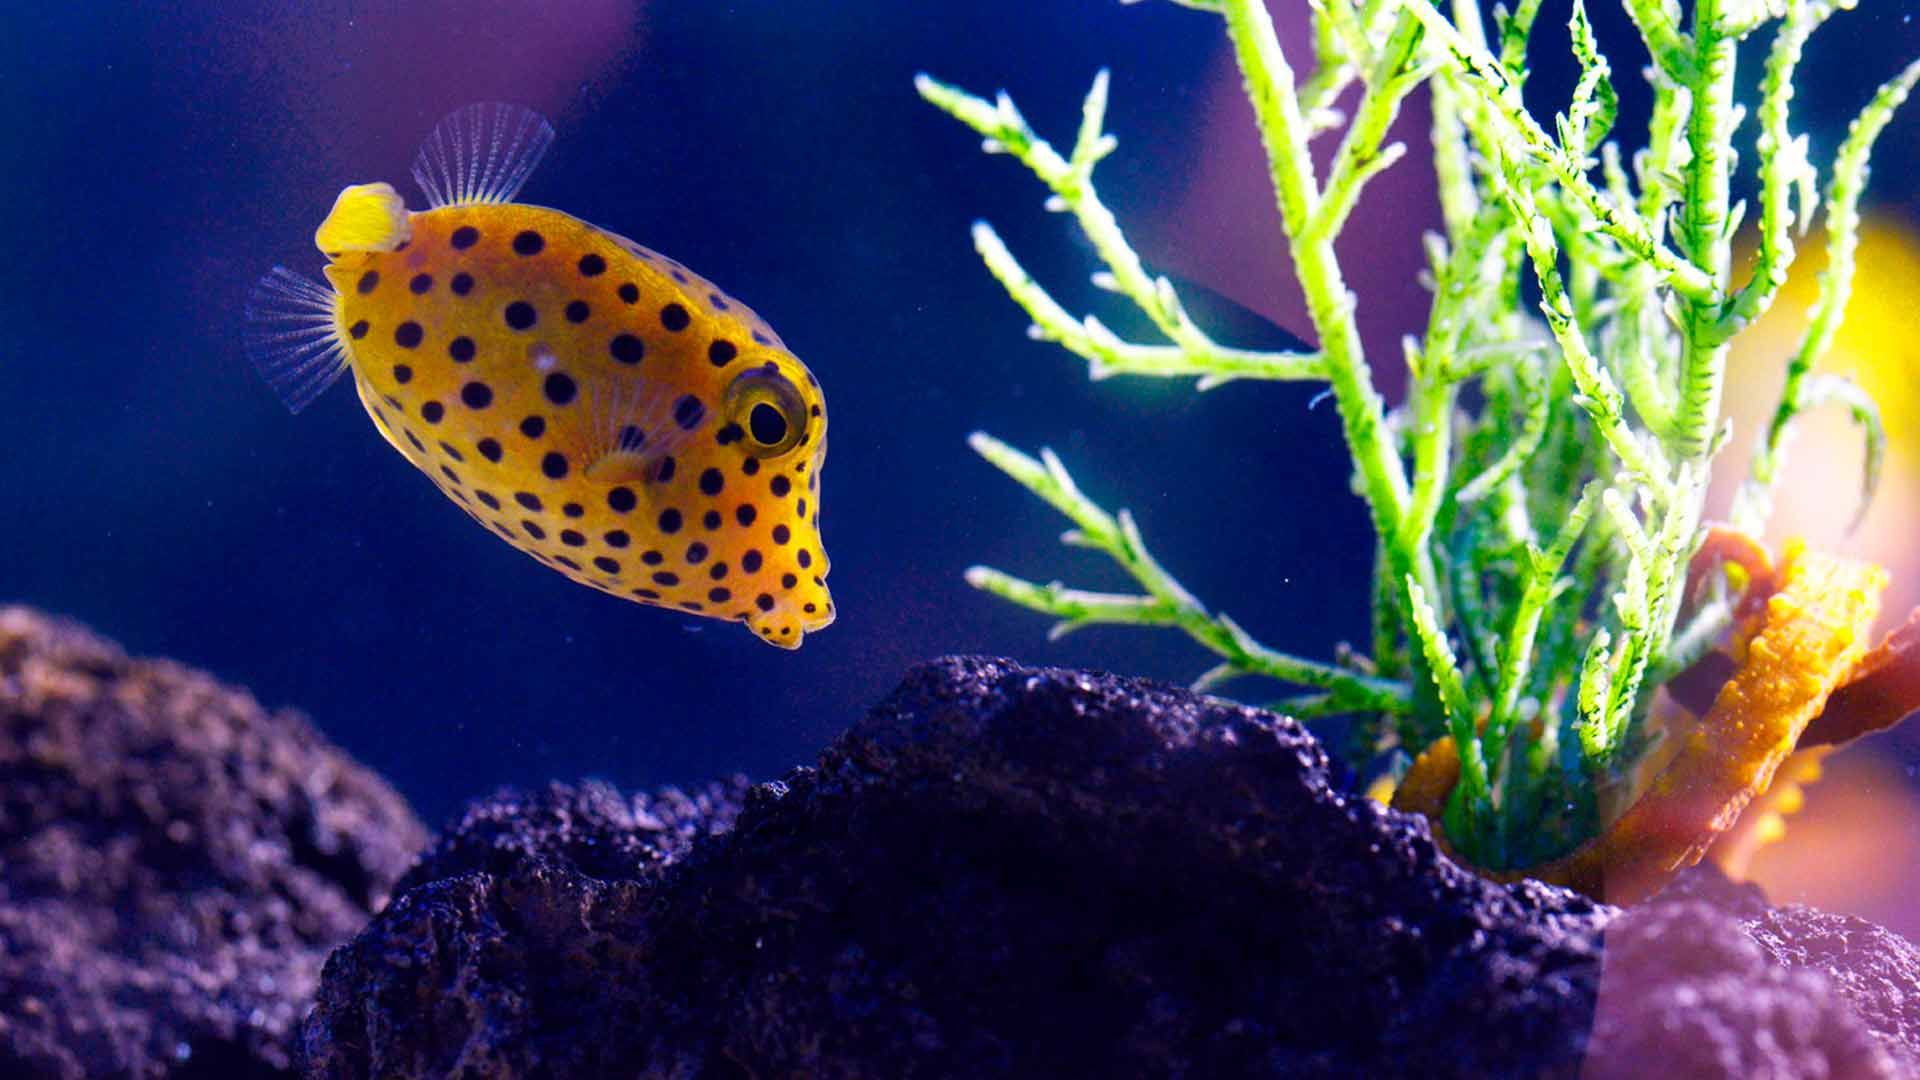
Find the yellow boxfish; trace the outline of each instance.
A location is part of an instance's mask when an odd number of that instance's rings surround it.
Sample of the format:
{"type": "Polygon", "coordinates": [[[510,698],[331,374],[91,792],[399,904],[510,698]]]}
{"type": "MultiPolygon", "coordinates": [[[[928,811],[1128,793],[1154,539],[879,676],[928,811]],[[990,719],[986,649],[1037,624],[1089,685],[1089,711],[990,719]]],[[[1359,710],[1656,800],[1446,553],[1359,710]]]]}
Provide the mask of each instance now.
{"type": "Polygon", "coordinates": [[[429,209],[411,213],[390,184],[346,187],[315,234],[330,289],[279,266],[257,283],[249,299],[246,344],[251,361],[295,413],[351,369],[361,401],[386,440],[474,519],[542,563],[584,584],[630,600],[744,623],[764,641],[790,649],[834,619],[819,531],[819,475],[826,448],[826,419],[819,382],[755,313],[676,261],[564,213],[513,201],[554,136],[549,124],[527,109],[488,103],[457,111],[433,130],[412,167],[429,209]]]}

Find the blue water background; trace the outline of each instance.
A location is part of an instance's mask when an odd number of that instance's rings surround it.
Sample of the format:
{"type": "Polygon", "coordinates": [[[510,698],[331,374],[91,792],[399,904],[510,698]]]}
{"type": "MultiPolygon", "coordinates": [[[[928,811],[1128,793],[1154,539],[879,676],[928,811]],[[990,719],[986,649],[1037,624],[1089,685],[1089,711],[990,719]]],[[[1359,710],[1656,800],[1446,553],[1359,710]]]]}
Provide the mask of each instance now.
{"type": "MultiPolygon", "coordinates": [[[[1023,336],[1024,321],[971,251],[967,225],[982,216],[1068,305],[1134,328],[1139,320],[1086,283],[1094,259],[1028,175],[916,97],[911,76],[922,69],[980,92],[1008,86],[1039,129],[1065,145],[1095,69],[1114,68],[1110,126],[1122,142],[1098,179],[1123,221],[1141,221],[1148,262],[1179,246],[1185,224],[1167,209],[1188,189],[1210,135],[1251,121],[1212,92],[1230,60],[1216,19],[1163,2],[1131,7],[1091,0],[652,3],[9,5],[0,17],[6,256],[0,263],[0,596],[79,617],[138,653],[175,656],[248,686],[268,705],[296,705],[437,820],[495,786],[594,775],[634,788],[742,771],[764,779],[807,760],[921,658],[970,651],[1190,680],[1211,658],[1170,631],[1096,630],[1047,643],[1043,619],[974,593],[960,579],[970,562],[1105,589],[1127,584],[1102,559],[1055,545],[1064,522],[967,451],[965,434],[985,427],[1019,447],[1056,446],[1094,497],[1131,508],[1168,569],[1273,646],[1324,657],[1338,640],[1363,641],[1371,542],[1330,405],[1311,408],[1318,386],[1238,385],[1197,396],[1185,385],[1122,380],[1090,385],[1082,362],[1023,336]],[[677,257],[761,311],[824,382],[832,423],[822,514],[840,620],[792,654],[765,647],[739,627],[627,604],[569,583],[477,528],[381,441],[345,385],[295,419],[251,373],[239,345],[245,287],[275,262],[317,273],[311,233],[343,184],[387,178],[419,202],[406,173],[419,138],[447,111],[474,100],[521,100],[551,115],[559,141],[524,193],[677,257]]],[[[1816,48],[1798,102],[1824,155],[1871,85],[1920,52],[1920,29],[1885,12],[1842,17],[1816,48]]],[[[1920,126],[1909,111],[1883,139],[1875,203],[1913,218],[1920,126]]],[[[1258,317],[1231,303],[1201,300],[1202,321],[1240,345],[1276,341],[1258,317]]],[[[1362,206],[1409,238],[1433,216],[1431,205],[1362,206]]],[[[1374,306],[1377,356],[1425,313],[1374,306]]],[[[1632,60],[1618,60],[1628,127],[1640,113],[1632,60]]],[[[1572,71],[1543,69],[1533,91],[1563,95],[1572,71]]],[[[1427,167],[1420,145],[1401,170],[1427,167]]]]}

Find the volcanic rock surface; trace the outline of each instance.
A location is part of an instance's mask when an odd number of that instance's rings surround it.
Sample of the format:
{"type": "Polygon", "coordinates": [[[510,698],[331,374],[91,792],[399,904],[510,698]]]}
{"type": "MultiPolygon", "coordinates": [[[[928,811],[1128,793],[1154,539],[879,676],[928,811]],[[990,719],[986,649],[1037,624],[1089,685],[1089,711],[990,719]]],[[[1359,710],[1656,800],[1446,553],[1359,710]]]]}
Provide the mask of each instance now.
{"type": "Polygon", "coordinates": [[[1691,1077],[1896,1076],[1911,1062],[1920,955],[1903,938],[1813,911],[1768,908],[1755,892],[1706,874],[1687,878],[1675,896],[1626,914],[1539,883],[1495,886],[1440,857],[1423,822],[1337,790],[1318,742],[1290,720],[1144,682],[964,657],[927,664],[809,768],[749,791],[736,782],[689,797],[623,799],[599,786],[482,802],[407,879],[412,887],[330,962],[305,1042],[313,1076],[976,1077],[1149,1076],[1632,1076],[1665,1062],[1691,1077]]]}
{"type": "Polygon", "coordinates": [[[248,695],[174,663],[133,659],[77,626],[17,608],[0,611],[0,1077],[271,1077],[292,1075],[295,1036],[329,949],[360,930],[427,836],[406,805],[382,780],[347,758],[294,712],[266,712],[248,695]]]}

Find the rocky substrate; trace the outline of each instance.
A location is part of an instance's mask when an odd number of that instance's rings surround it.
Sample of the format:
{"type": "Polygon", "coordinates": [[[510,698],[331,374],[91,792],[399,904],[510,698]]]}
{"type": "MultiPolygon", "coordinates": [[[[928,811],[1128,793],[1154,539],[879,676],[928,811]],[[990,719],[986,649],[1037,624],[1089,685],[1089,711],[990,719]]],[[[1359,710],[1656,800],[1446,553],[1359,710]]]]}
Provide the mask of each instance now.
{"type": "Polygon", "coordinates": [[[1767,905],[1755,892],[1703,873],[1628,915],[1541,884],[1491,885],[1439,856],[1424,824],[1341,791],[1316,740],[1292,721],[1145,682],[960,657],[925,665],[809,767],[771,785],[721,784],[693,795],[624,799],[602,786],[564,787],[481,802],[407,874],[405,892],[329,962],[304,1041],[312,1076],[974,1077],[1525,1076],[1871,1077],[1909,1075],[1920,1060],[1920,950],[1859,920],[1767,905]]]}
{"type": "Polygon", "coordinates": [[[1625,914],[1544,885],[1492,885],[1440,857],[1423,823],[1346,793],[1314,738],[1291,721],[1147,682],[966,657],[926,664],[809,767],[757,788],[738,778],[695,790],[626,796],[595,782],[481,800],[416,859],[427,838],[396,795],[289,713],[267,714],[243,693],[166,662],[135,661],[77,628],[11,608],[0,622],[0,1076],[45,1077],[536,1077],[987,1077],[1494,1076],[1885,1077],[1920,1074],[1920,949],[1861,920],[1766,903],[1755,890],[1697,872],[1655,901],[1625,914]]]}
{"type": "Polygon", "coordinates": [[[247,694],[172,663],[134,659],[76,626],[16,608],[0,608],[0,1077],[292,1077],[296,1038],[328,951],[360,930],[427,837],[420,823],[390,786],[331,746],[297,713],[267,713],[247,694]]]}

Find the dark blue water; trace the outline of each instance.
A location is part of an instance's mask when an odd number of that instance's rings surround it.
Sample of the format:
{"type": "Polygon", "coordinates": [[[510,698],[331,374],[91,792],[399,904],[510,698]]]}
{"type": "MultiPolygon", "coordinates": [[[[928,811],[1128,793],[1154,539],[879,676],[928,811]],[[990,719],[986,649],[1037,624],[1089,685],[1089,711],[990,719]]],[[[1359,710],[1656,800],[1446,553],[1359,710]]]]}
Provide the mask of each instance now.
{"type": "MultiPolygon", "coordinates": [[[[765,778],[805,760],[921,657],[980,650],[1185,680],[1211,664],[1204,651],[1166,631],[1093,630],[1049,645],[1043,620],[972,592],[960,579],[970,562],[1096,588],[1126,585],[1101,559],[1054,544],[1064,523],[968,452],[963,437],[982,427],[1023,448],[1055,445],[1096,498],[1133,508],[1159,558],[1191,588],[1273,645],[1317,656],[1364,633],[1370,542],[1331,407],[1309,408],[1318,386],[1235,385],[1199,396],[1180,384],[1087,381],[1080,361],[1023,336],[1025,321],[976,261],[966,228],[982,216],[1067,304],[1138,325],[1086,283],[1092,256],[1026,173],[916,98],[910,80],[921,69],[980,92],[1006,85],[1042,132],[1065,144],[1095,69],[1114,68],[1110,124],[1122,143],[1098,179],[1148,258],[1284,320],[1298,303],[1267,286],[1284,268],[1263,200],[1235,202],[1204,181],[1221,145],[1252,145],[1216,19],[1171,5],[1052,0],[558,4],[9,5],[0,18],[6,256],[0,263],[0,597],[78,616],[139,653],[177,656],[302,710],[436,818],[495,786],[594,775],[635,787],[741,771],[765,778]],[[342,185],[386,178],[421,203],[406,175],[417,142],[446,111],[475,100],[517,100],[549,114],[559,140],[524,193],[681,259],[764,314],[824,382],[833,428],[822,508],[839,621],[790,655],[729,626],[624,603],[566,582],[475,526],[384,444],[345,386],[291,418],[246,365],[238,336],[245,287],[275,262],[317,272],[311,234],[342,185]],[[1266,277],[1237,271],[1249,250],[1266,277]]],[[[1824,154],[1868,87],[1920,50],[1920,30],[1887,16],[1840,18],[1799,99],[1824,154]]],[[[1398,289],[1363,305],[1376,356],[1425,317],[1412,282],[1418,230],[1434,214],[1415,194],[1362,207],[1382,242],[1357,250],[1355,273],[1398,289]]],[[[1878,205],[1911,209],[1920,127],[1911,111],[1883,138],[1878,205]]],[[[1258,316],[1200,291],[1195,309],[1224,340],[1257,346],[1275,338],[1258,316]]],[[[1615,60],[1630,115],[1635,60],[1615,60]]],[[[1567,86],[1569,71],[1544,70],[1535,91],[1567,86]]]]}

